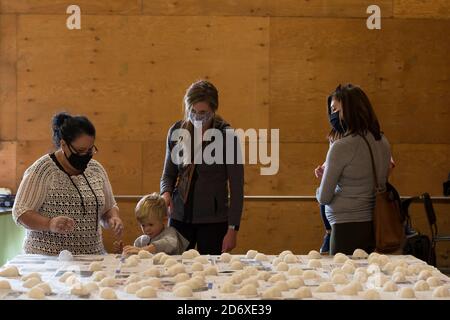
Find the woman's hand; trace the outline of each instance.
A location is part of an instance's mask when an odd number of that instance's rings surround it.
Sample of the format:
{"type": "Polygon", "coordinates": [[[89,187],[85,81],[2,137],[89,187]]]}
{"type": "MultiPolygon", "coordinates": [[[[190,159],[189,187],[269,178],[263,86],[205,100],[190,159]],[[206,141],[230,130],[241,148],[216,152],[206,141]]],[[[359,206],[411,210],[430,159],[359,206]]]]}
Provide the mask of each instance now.
{"type": "Polygon", "coordinates": [[[232,229],[228,229],[228,231],[225,236],[223,240],[222,248],[222,252],[229,252],[236,247],[237,237],[237,231],[236,231],[232,229]]]}
{"type": "Polygon", "coordinates": [[[316,167],[314,171],[316,178],[322,178],[324,172],[325,166],[323,165],[316,167]]]}
{"type": "Polygon", "coordinates": [[[123,248],[123,253],[121,254],[125,255],[130,256],[128,255],[138,254],[141,249],[137,247],[129,245],[123,248]]]}
{"type": "Polygon", "coordinates": [[[168,216],[169,218],[172,212],[173,204],[172,197],[170,193],[171,192],[166,192],[162,194],[162,196],[165,201],[168,208],[168,216]]]}
{"type": "Polygon", "coordinates": [[[107,221],[107,223],[109,227],[114,233],[117,238],[121,238],[122,237],[123,229],[124,228],[122,220],[117,216],[111,216],[107,221]]]}
{"type": "Polygon", "coordinates": [[[56,233],[66,234],[72,232],[74,228],[75,222],[73,219],[66,216],[58,216],[51,219],[50,218],[49,225],[49,231],[56,233]]]}
{"type": "Polygon", "coordinates": [[[113,244],[113,253],[117,254],[121,254],[123,251],[123,241],[121,240],[117,241],[114,241],[113,244]]]}

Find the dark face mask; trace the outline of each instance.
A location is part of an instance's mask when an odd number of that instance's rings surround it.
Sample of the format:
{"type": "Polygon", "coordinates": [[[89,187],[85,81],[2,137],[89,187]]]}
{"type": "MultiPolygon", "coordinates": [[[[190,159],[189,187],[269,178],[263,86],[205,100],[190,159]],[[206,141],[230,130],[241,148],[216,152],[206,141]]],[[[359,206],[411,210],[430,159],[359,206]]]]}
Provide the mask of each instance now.
{"type": "Polygon", "coordinates": [[[330,123],[334,130],[342,134],[343,134],[347,131],[347,127],[344,121],[341,121],[339,117],[339,111],[332,113],[329,115],[329,119],[330,123]]]}
{"type": "Polygon", "coordinates": [[[89,162],[92,158],[92,154],[89,153],[84,155],[81,155],[73,151],[73,147],[72,147],[68,144],[71,154],[69,157],[64,153],[71,166],[76,169],[83,172],[86,169],[89,162]]]}

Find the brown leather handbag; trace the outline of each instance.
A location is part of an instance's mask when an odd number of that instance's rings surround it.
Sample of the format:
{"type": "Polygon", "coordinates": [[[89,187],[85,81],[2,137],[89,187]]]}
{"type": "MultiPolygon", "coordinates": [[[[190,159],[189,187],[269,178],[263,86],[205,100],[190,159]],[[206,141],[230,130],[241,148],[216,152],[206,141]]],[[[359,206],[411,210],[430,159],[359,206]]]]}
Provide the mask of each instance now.
{"type": "Polygon", "coordinates": [[[378,185],[375,163],[371,147],[365,136],[362,136],[368,147],[370,152],[372,165],[375,188],[376,192],[375,197],[375,205],[373,215],[373,220],[376,251],[382,253],[393,253],[402,248],[405,240],[404,226],[405,218],[401,209],[401,204],[399,194],[392,185],[386,182],[386,187],[384,188],[378,185]]]}

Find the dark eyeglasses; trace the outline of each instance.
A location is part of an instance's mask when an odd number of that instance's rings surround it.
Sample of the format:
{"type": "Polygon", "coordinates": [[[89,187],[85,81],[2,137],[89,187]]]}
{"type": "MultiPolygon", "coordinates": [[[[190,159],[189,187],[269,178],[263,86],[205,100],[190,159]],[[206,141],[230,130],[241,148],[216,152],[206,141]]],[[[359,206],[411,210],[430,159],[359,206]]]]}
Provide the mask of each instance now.
{"type": "Polygon", "coordinates": [[[85,152],[81,152],[76,149],[69,143],[68,145],[70,149],[70,151],[76,154],[81,155],[88,155],[86,154],[92,155],[96,154],[99,151],[97,147],[94,145],[89,149],[85,152]]]}

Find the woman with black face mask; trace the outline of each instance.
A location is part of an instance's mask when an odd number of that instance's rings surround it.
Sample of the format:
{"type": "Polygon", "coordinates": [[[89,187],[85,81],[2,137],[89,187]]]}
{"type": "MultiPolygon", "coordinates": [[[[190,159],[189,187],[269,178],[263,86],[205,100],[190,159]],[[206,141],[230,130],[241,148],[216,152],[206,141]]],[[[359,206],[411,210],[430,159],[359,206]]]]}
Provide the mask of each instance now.
{"type": "Polygon", "coordinates": [[[332,129],[329,137],[330,145],[324,165],[316,168],[316,176],[321,179],[320,186],[317,190],[316,195],[318,201],[323,207],[324,218],[331,230],[329,237],[329,253],[333,255],[339,252],[346,254],[352,254],[355,249],[360,248],[370,252],[374,250],[374,232],[372,223],[375,198],[375,184],[380,187],[385,188],[391,166],[391,158],[390,145],[382,132],[378,121],[369,99],[362,89],[351,84],[339,85],[328,99],[328,117],[332,129]],[[377,177],[375,182],[371,157],[371,151],[373,154],[377,177]]]}
{"type": "Polygon", "coordinates": [[[54,116],[52,126],[54,143],[57,150],[53,153],[45,155],[39,159],[26,170],[18,190],[13,210],[13,217],[16,222],[26,228],[27,232],[24,244],[24,253],[31,254],[58,255],[62,250],[67,250],[75,254],[100,254],[105,253],[102,241],[101,226],[112,229],[118,238],[122,235],[123,224],[119,216],[119,212],[107,174],[101,164],[92,158],[98,151],[95,145],[95,129],[93,125],[85,116],[72,116],[66,113],[60,113],[54,116]]]}

